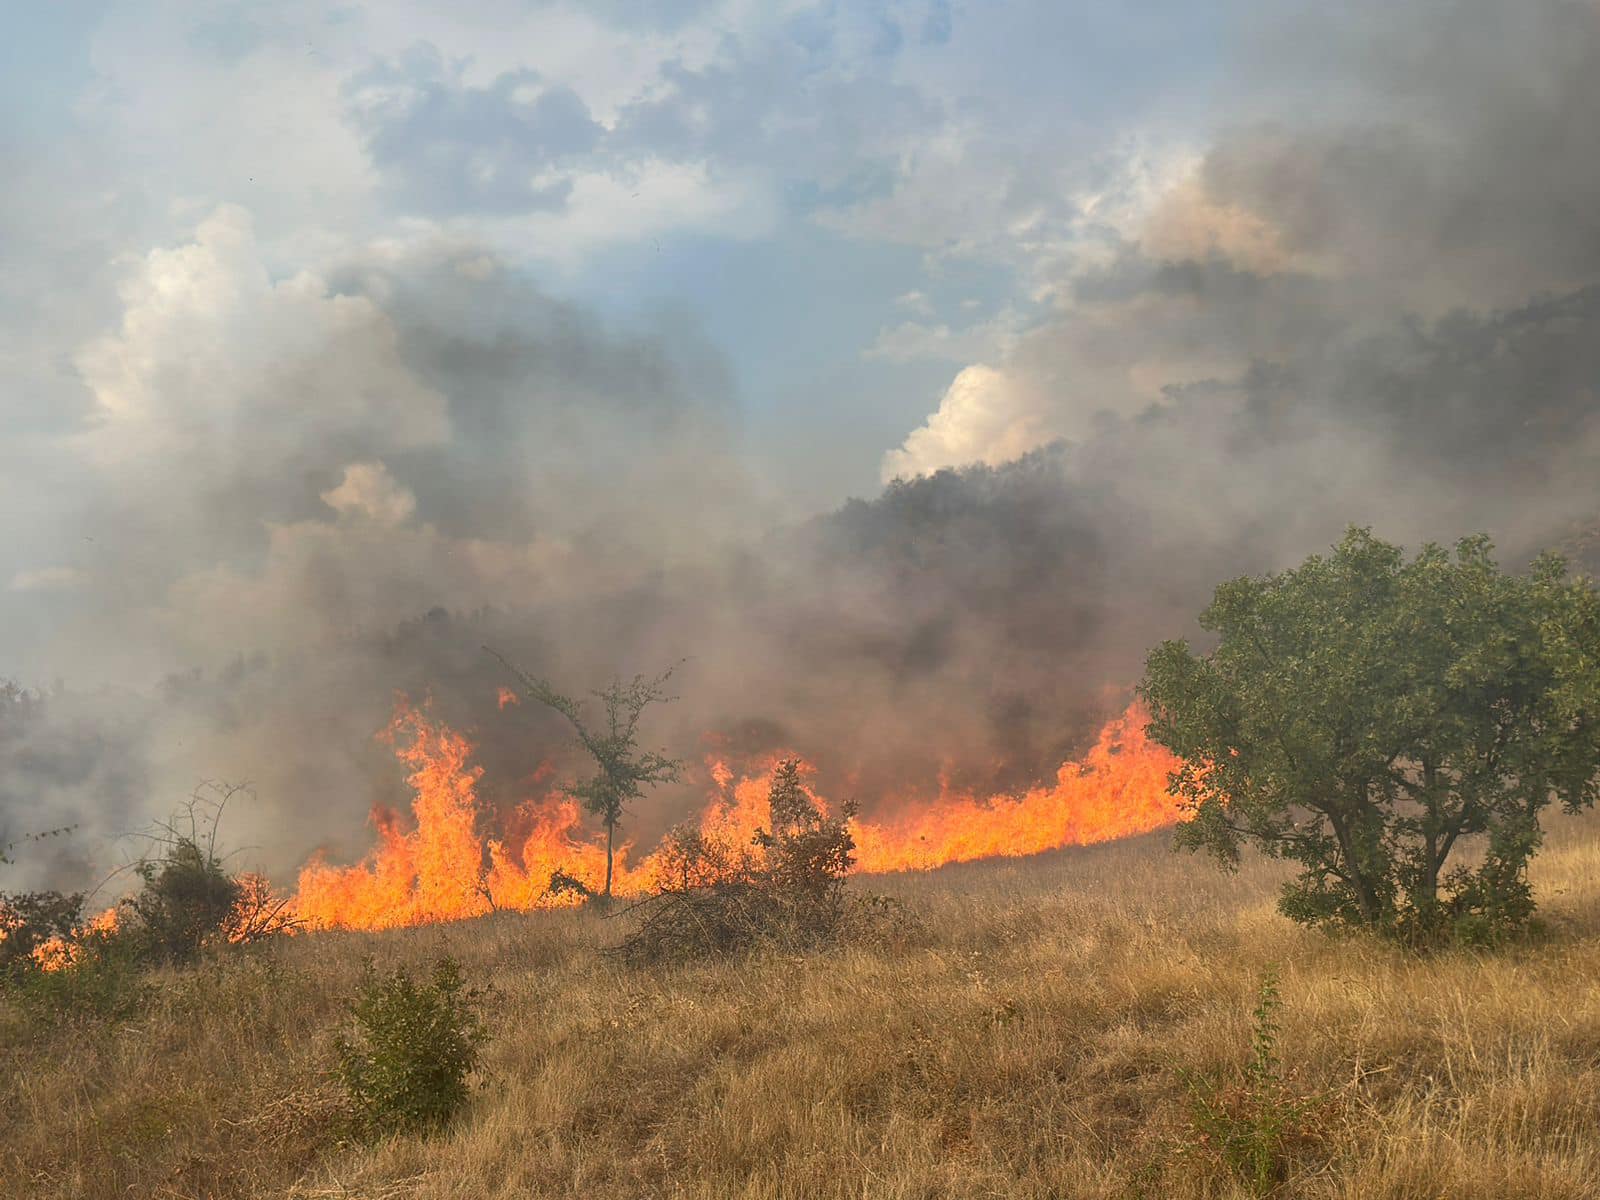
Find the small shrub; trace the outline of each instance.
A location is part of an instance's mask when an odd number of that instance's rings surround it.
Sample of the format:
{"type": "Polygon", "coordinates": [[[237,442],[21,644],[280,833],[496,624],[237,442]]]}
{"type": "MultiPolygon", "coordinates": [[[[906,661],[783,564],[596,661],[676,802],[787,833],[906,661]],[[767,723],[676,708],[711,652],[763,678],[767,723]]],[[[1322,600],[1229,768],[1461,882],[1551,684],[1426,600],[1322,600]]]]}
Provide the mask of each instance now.
{"type": "Polygon", "coordinates": [[[218,939],[240,895],[240,887],[212,853],[185,836],[170,843],[162,857],[140,861],[134,869],[144,884],[139,893],[125,902],[135,917],[138,940],[146,956],[156,961],[178,963],[192,961],[208,943],[218,939]]]}
{"type": "Polygon", "coordinates": [[[350,1009],[358,1030],[358,1040],[339,1040],[337,1074],[369,1131],[388,1132],[441,1125],[462,1107],[468,1096],[467,1080],[477,1064],[486,1032],[476,1009],[483,992],[466,987],[459,965],[448,957],[436,962],[429,982],[419,984],[403,967],[381,976],[370,968],[350,1009]]]}
{"type": "Polygon", "coordinates": [[[161,852],[141,858],[132,868],[143,884],[139,892],[122,903],[130,919],[128,933],[142,956],[157,963],[188,963],[212,946],[248,943],[293,930],[299,924],[289,910],[287,899],[274,893],[265,877],[255,874],[231,875],[216,849],[219,823],[228,802],[241,792],[249,794],[247,786],[210,783],[198,790],[173,820],[161,824],[150,837],[161,852]]]}
{"type": "Polygon", "coordinates": [[[38,969],[43,954],[54,944],[63,944],[74,936],[80,924],[84,896],[80,893],[66,894],[55,891],[21,893],[0,893],[0,978],[13,979],[38,969]]]}
{"type": "Polygon", "coordinates": [[[684,826],[668,835],[660,856],[662,867],[656,892],[629,909],[637,923],[618,948],[619,957],[633,965],[647,965],[745,953],[765,943],[802,948],[838,940],[849,910],[843,884],[853,860],[854,842],[848,827],[855,808],[846,804],[838,816],[827,816],[802,784],[798,759],[788,759],[776,766],[769,792],[769,829],[759,830],[748,847],[733,846],[684,826]]]}
{"type": "Polygon", "coordinates": [[[1295,1096],[1285,1080],[1279,1058],[1279,1012],[1281,1005],[1275,969],[1269,969],[1262,981],[1254,1011],[1251,1053],[1238,1081],[1186,1077],[1192,1100],[1191,1124],[1196,1150],[1219,1164],[1255,1196],[1268,1196],[1288,1179],[1295,1154],[1320,1140],[1315,1118],[1325,1106],[1324,1099],[1295,1096]]]}

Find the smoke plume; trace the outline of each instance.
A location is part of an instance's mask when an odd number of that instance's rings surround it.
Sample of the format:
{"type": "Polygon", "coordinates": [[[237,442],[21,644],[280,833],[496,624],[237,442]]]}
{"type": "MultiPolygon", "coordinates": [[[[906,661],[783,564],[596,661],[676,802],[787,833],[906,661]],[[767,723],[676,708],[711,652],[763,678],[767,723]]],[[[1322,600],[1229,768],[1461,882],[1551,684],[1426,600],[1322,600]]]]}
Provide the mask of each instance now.
{"type": "MultiPolygon", "coordinates": [[[[1360,522],[1407,544],[1488,529],[1511,560],[1566,539],[1581,550],[1600,497],[1600,9],[1570,0],[1509,6],[1465,0],[1445,5],[1358,5],[1274,25],[1243,50],[1210,144],[1167,170],[1076,251],[1037,264],[1045,315],[991,359],[960,370],[935,412],[884,455],[882,493],[792,522],[746,449],[731,377],[713,346],[684,322],[619,328],[553,296],[492,248],[452,236],[348,248],[288,275],[268,263],[245,210],[224,206],[198,220],[190,237],[125,266],[119,315],[75,357],[92,414],[49,450],[78,483],[56,522],[57,560],[30,564],[9,586],[37,632],[9,671],[41,693],[0,713],[0,836],[76,823],[79,847],[99,847],[165,813],[202,777],[252,781],[256,799],[229,817],[228,837],[282,876],[320,847],[338,858],[360,852],[369,805],[399,800],[398,772],[374,738],[397,691],[423,698],[479,740],[486,798],[509,813],[537,773],[573,766],[557,719],[495,701],[506,674],[483,646],[575,690],[684,660],[651,738],[692,760],[709,744],[798,751],[819,765],[831,793],[903,803],[947,778],[1008,790],[1046,776],[1123,700],[1152,641],[1182,633],[1219,579],[1286,565],[1360,522]]],[[[641,837],[657,833],[694,801],[687,790],[640,816],[641,837]]],[[[39,869],[86,878],[105,856],[86,848],[39,869]]]]}

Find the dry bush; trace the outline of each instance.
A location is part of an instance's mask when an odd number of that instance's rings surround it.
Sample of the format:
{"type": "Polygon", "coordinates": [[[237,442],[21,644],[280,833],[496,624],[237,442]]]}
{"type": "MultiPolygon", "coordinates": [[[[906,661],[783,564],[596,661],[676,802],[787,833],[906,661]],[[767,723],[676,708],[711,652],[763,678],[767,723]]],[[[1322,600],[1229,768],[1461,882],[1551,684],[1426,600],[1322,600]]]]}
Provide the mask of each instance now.
{"type": "Polygon", "coordinates": [[[845,878],[853,862],[854,842],[848,827],[855,808],[845,804],[837,816],[826,815],[801,782],[797,758],[778,763],[769,789],[769,828],[758,831],[750,847],[733,846],[686,826],[669,833],[661,855],[662,868],[655,892],[626,911],[635,924],[617,950],[621,959],[632,965],[652,965],[742,954],[763,945],[802,949],[837,942],[850,914],[858,926],[868,924],[877,911],[871,905],[852,907],[845,891],[845,878]]]}
{"type": "Polygon", "coordinates": [[[246,945],[298,930],[304,923],[293,914],[289,897],[274,890],[269,880],[257,873],[246,873],[236,877],[237,892],[233,906],[221,924],[220,933],[232,945],[246,945]]]}

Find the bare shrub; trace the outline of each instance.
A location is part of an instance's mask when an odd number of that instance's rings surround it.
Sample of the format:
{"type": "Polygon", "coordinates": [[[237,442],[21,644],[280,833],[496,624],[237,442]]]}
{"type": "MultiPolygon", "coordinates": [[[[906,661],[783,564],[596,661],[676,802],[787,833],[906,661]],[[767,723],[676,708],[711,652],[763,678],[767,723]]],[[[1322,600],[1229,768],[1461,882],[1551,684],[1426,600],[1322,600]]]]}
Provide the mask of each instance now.
{"type": "Polygon", "coordinates": [[[303,923],[293,914],[289,897],[274,891],[269,880],[257,873],[246,873],[236,877],[237,894],[232,908],[219,930],[230,944],[243,945],[294,931],[303,923]]]}

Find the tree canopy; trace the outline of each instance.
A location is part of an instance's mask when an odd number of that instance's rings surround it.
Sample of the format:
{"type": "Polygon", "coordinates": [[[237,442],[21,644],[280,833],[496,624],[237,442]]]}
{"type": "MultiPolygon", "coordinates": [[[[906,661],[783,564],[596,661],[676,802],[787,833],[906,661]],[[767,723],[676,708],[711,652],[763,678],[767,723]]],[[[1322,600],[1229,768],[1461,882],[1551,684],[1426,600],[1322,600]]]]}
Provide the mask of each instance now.
{"type": "Polygon", "coordinates": [[[1279,907],[1297,921],[1380,930],[1419,944],[1457,937],[1481,941],[1525,924],[1534,909],[1525,869],[1541,838],[1540,812],[1555,799],[1571,812],[1593,806],[1600,763],[1600,598],[1587,580],[1571,577],[1560,556],[1543,555],[1522,575],[1500,571],[1487,536],[1465,538],[1451,552],[1429,543],[1409,562],[1399,548],[1353,527],[1328,556],[1313,556],[1293,570],[1223,583],[1199,620],[1217,638],[1214,650],[1196,655],[1184,641],[1168,641],[1150,653],[1141,692],[1151,709],[1150,735],[1184,759],[1172,781],[1191,818],[1179,827],[1178,843],[1235,864],[1246,842],[1305,868],[1285,888],[1279,907]]]}

